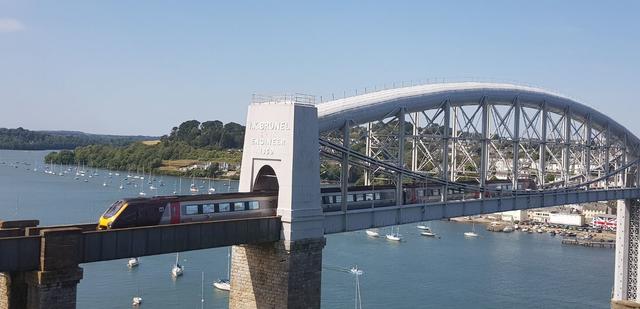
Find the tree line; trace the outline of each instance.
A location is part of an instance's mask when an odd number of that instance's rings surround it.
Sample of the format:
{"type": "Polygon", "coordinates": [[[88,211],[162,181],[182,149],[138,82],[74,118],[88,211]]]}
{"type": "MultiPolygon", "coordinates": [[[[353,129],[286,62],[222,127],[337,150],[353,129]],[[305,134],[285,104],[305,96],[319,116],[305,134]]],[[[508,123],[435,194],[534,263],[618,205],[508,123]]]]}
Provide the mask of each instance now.
{"type": "MultiPolygon", "coordinates": [[[[189,160],[236,163],[241,160],[241,149],[244,139],[244,126],[234,123],[223,124],[219,121],[209,121],[201,123],[195,120],[189,120],[172,129],[170,134],[161,137],[159,143],[147,143],[138,142],[123,146],[107,145],[91,145],[79,147],[72,151],[68,150],[49,153],[45,158],[46,163],[74,165],[84,165],[90,167],[132,171],[142,170],[159,172],[164,160],[189,160]]],[[[185,174],[197,176],[213,176],[217,171],[217,164],[206,170],[194,170],[185,174]]],[[[163,171],[169,174],[176,174],[176,172],[163,171]]]]}
{"type": "Polygon", "coordinates": [[[80,132],[50,131],[32,131],[21,127],[14,129],[0,128],[0,149],[19,150],[35,150],[58,149],[75,149],[76,147],[97,144],[104,144],[117,146],[121,146],[149,138],[144,136],[127,136],[105,135],[88,134],[80,132]]]}

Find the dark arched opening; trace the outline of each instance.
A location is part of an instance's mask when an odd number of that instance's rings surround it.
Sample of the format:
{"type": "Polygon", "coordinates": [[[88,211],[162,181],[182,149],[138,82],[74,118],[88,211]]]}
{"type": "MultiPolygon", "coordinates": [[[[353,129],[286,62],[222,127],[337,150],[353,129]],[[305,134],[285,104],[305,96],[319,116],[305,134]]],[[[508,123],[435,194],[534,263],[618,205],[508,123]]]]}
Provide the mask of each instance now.
{"type": "Polygon", "coordinates": [[[256,178],[252,191],[273,191],[277,192],[279,190],[279,186],[276,174],[272,167],[268,165],[264,165],[259,171],[256,178]]]}

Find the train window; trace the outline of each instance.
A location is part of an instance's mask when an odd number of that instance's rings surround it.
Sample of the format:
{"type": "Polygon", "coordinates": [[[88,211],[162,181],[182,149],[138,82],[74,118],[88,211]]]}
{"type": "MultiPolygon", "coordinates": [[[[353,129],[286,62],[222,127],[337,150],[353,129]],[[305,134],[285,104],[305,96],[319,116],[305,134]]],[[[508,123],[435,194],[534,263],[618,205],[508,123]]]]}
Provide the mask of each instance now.
{"type": "Polygon", "coordinates": [[[354,200],[354,195],[347,195],[347,202],[353,202],[354,200]]]}
{"type": "Polygon", "coordinates": [[[417,190],[417,196],[420,197],[424,196],[424,192],[426,191],[423,190],[417,190]]]}
{"type": "Polygon", "coordinates": [[[356,201],[363,201],[364,199],[364,194],[357,194],[356,196],[355,194],[356,201]]]}
{"type": "Polygon", "coordinates": [[[214,204],[205,204],[203,205],[202,206],[202,213],[206,214],[210,213],[214,213],[215,211],[215,209],[214,204]]]}
{"type": "Polygon", "coordinates": [[[186,205],[185,208],[185,215],[193,215],[198,214],[198,205],[186,205]]]}
{"type": "Polygon", "coordinates": [[[331,202],[330,196],[322,196],[322,204],[330,204],[331,202]]]}
{"type": "Polygon", "coordinates": [[[103,217],[107,219],[111,217],[117,213],[123,205],[125,203],[122,201],[115,201],[117,202],[113,203],[103,215],[103,217]]]}
{"type": "Polygon", "coordinates": [[[234,211],[241,211],[245,210],[244,202],[235,202],[234,205],[234,211]]]}
{"type": "Polygon", "coordinates": [[[366,194],[365,195],[365,199],[366,201],[370,201],[374,199],[373,193],[368,193],[366,194]]]}
{"type": "Polygon", "coordinates": [[[334,196],[335,202],[336,203],[341,203],[342,201],[342,196],[340,195],[336,195],[338,196],[334,196]]]}
{"type": "Polygon", "coordinates": [[[248,203],[248,210],[255,210],[259,209],[259,202],[257,201],[251,201],[249,202],[248,203]]]}
{"type": "Polygon", "coordinates": [[[219,212],[229,212],[230,210],[230,204],[228,203],[220,203],[219,206],[219,212]]]}
{"type": "Polygon", "coordinates": [[[382,198],[381,199],[381,194],[378,192],[377,191],[374,195],[374,198],[377,200],[381,200],[382,198]]]}

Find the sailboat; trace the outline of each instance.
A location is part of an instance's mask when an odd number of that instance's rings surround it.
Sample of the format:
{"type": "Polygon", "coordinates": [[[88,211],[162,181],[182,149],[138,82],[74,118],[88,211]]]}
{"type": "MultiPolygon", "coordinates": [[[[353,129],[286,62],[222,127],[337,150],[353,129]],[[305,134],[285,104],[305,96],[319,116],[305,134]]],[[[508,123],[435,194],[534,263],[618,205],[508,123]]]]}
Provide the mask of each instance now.
{"type": "Polygon", "coordinates": [[[421,225],[417,225],[416,228],[422,230],[426,230],[431,229],[425,224],[419,224],[421,225]]]}
{"type": "Polygon", "coordinates": [[[209,186],[208,191],[209,194],[213,194],[216,190],[213,186],[212,188],[211,180],[210,178],[209,182],[209,186]]]}
{"type": "Polygon", "coordinates": [[[355,267],[351,268],[349,272],[355,276],[356,292],[354,304],[355,304],[355,309],[362,309],[361,295],[361,291],[359,281],[359,276],[363,275],[363,271],[357,267],[357,264],[355,267]]]}
{"type": "Polygon", "coordinates": [[[195,193],[199,192],[198,191],[198,189],[196,185],[195,184],[195,176],[192,177],[192,182],[190,186],[190,192],[195,193]]]}
{"type": "Polygon", "coordinates": [[[476,222],[472,223],[472,231],[470,232],[465,232],[464,235],[466,237],[478,237],[478,235],[479,234],[475,233],[475,223],[476,222]]]}
{"type": "Polygon", "coordinates": [[[146,196],[146,193],[144,191],[144,182],[142,177],[141,180],[141,187],[142,191],[140,192],[139,193],[140,196],[146,196]]]}
{"type": "Polygon", "coordinates": [[[227,279],[219,279],[215,282],[213,284],[215,288],[226,291],[230,291],[230,268],[231,252],[231,248],[229,248],[228,255],[228,263],[227,279]]]}
{"type": "Polygon", "coordinates": [[[386,237],[389,240],[396,241],[400,241],[402,240],[402,236],[399,232],[399,227],[396,228],[398,229],[394,232],[393,226],[391,229],[391,234],[387,234],[386,237]]]}
{"type": "Polygon", "coordinates": [[[204,272],[202,272],[201,279],[201,309],[204,309],[204,277],[204,272]]]}
{"type": "Polygon", "coordinates": [[[175,278],[176,278],[182,275],[184,270],[184,266],[180,265],[179,262],[179,253],[176,253],[176,261],[171,270],[172,277],[175,278]]]}

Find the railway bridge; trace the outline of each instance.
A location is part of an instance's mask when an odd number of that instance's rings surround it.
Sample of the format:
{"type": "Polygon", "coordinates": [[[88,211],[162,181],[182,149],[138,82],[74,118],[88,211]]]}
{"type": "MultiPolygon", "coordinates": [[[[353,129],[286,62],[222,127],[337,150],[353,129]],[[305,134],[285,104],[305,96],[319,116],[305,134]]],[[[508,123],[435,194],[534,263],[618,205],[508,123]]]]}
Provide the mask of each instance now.
{"type": "Polygon", "coordinates": [[[37,221],[8,222],[0,226],[0,299],[0,308],[75,308],[75,285],[82,277],[81,263],[120,258],[233,245],[230,308],[319,308],[322,256],[326,234],[455,217],[596,201],[617,201],[618,223],[612,308],[636,308],[638,300],[638,236],[640,232],[640,160],[640,140],[625,128],[602,113],[567,97],[540,89],[507,84],[477,83],[450,83],[413,86],[372,92],[319,104],[310,96],[255,97],[248,110],[240,185],[240,192],[278,190],[277,216],[102,231],[94,231],[90,224],[61,227],[37,227],[37,221]],[[501,186],[492,185],[499,179],[501,186]]]}

